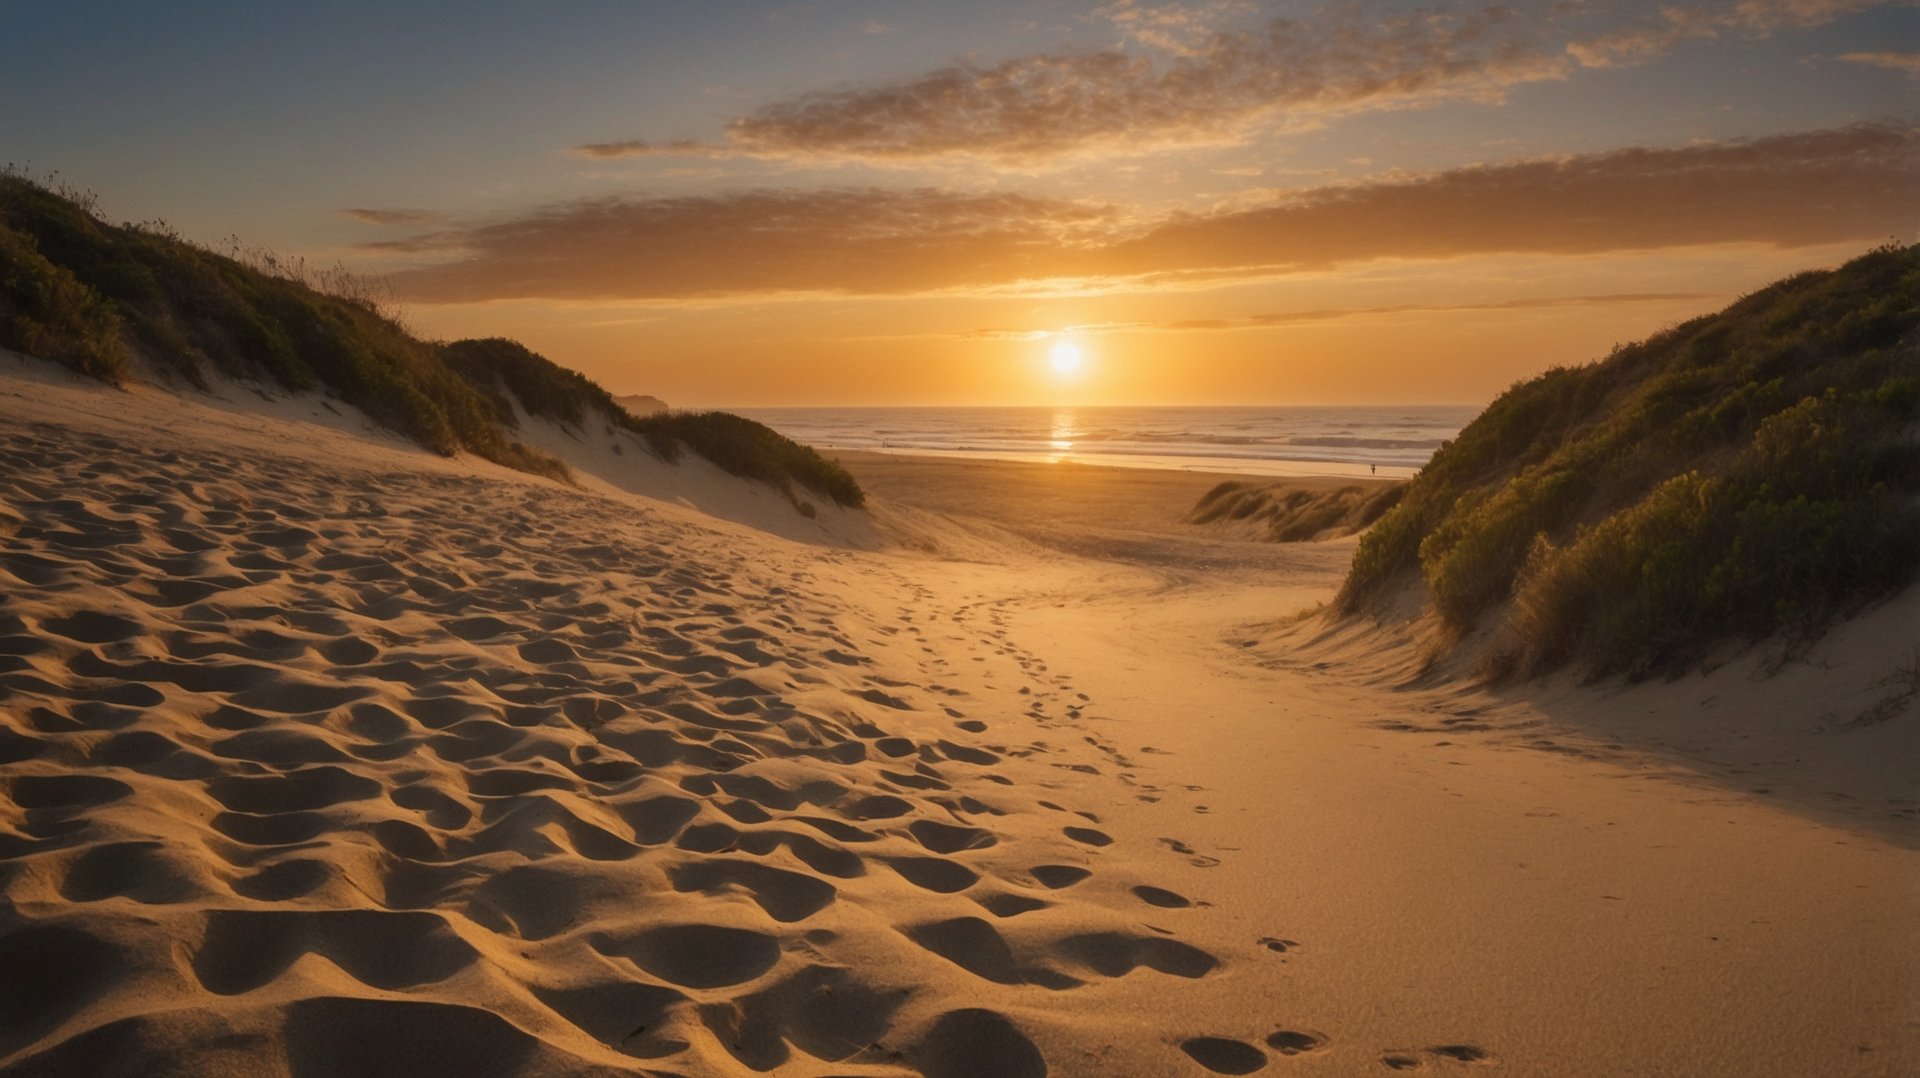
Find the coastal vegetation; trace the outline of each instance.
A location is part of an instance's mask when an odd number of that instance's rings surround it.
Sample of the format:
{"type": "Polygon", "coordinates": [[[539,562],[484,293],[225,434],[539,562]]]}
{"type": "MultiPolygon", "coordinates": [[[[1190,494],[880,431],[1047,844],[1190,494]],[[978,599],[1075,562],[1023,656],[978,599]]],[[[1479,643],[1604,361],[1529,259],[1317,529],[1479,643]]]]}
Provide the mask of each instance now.
{"type": "Polygon", "coordinates": [[[1245,521],[1260,529],[1261,538],[1276,542],[1296,542],[1352,535],[1375,522],[1404,496],[1405,484],[1348,485],[1321,491],[1302,489],[1285,481],[1264,484],[1228,479],[1207,491],[1185,518],[1189,524],[1206,525],[1245,521]]]}
{"type": "Polygon", "coordinates": [[[636,419],[597,384],[508,340],[433,342],[412,334],[360,280],[342,271],[319,271],[235,244],[227,255],[187,241],[162,223],[112,225],[99,218],[91,195],[9,172],[0,174],[0,346],[60,363],[84,375],[119,385],[131,376],[137,356],[165,375],[205,389],[211,377],[258,379],[296,392],[323,391],[427,448],[446,454],[464,451],[515,469],[566,479],[566,464],[513,438],[518,418],[502,392],[511,392],[528,414],[579,426],[590,412],[642,435],[656,454],[673,461],[684,446],[737,475],[768,482],[790,494],[795,483],[848,506],[862,503],[859,487],[840,466],[752,421],[718,413],[636,419]]]}
{"type": "Polygon", "coordinates": [[[527,414],[578,427],[590,417],[639,434],[656,454],[668,461],[676,461],[687,448],[733,475],[768,483],[793,497],[796,483],[849,508],[863,505],[864,494],[848,472],[811,449],[749,419],[723,412],[660,412],[637,416],[589,378],[552,362],[511,339],[491,338],[451,342],[441,348],[446,362],[493,405],[497,421],[510,429],[519,425],[508,392],[527,414]]]}
{"type": "Polygon", "coordinates": [[[1345,614],[1383,610],[1410,585],[1420,587],[1454,640],[1485,630],[1490,673],[1530,675],[1572,664],[1596,674],[1667,674],[1696,664],[1715,648],[1783,633],[1802,638],[1913,580],[1920,558],[1920,247],[1889,245],[1831,271],[1802,273],[1583,367],[1556,369],[1512,387],[1438,453],[1360,543],[1334,609],[1345,614]]]}

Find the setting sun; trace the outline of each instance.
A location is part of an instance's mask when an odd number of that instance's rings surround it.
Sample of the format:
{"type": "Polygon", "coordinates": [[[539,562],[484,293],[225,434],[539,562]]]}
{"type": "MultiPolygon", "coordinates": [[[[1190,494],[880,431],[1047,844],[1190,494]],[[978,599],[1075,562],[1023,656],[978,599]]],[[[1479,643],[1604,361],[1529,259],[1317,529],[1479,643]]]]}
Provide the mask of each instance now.
{"type": "Polygon", "coordinates": [[[1072,342],[1063,341],[1055,345],[1050,352],[1049,363],[1054,371],[1061,374],[1071,374],[1080,370],[1085,360],[1081,348],[1072,342]]]}

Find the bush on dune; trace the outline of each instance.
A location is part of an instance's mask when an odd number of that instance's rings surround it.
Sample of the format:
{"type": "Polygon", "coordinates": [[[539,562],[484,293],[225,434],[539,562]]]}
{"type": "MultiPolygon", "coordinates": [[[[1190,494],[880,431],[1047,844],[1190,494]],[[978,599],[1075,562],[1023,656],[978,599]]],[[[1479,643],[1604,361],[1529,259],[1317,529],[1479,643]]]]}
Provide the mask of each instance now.
{"type": "Polygon", "coordinates": [[[1514,387],[1440,451],[1360,544],[1336,607],[1348,614],[1377,605],[1417,578],[1445,624],[1461,635],[1493,618],[1511,641],[1499,664],[1530,674],[1577,662],[1596,673],[1680,670],[1723,641],[1756,640],[1781,631],[1809,635],[1861,604],[1905,586],[1920,566],[1920,288],[1920,247],[1872,251],[1835,272],[1801,274],[1584,368],[1557,370],[1514,387]]]}
{"type": "MultiPolygon", "coordinates": [[[[565,465],[509,439],[492,419],[490,405],[442,364],[433,345],[417,340],[365,298],[326,294],[296,279],[269,273],[186,242],[161,225],[113,226],[94,217],[86,203],[14,175],[0,176],[0,224],[12,235],[29,237],[36,250],[86,295],[79,305],[103,311],[116,322],[120,347],[121,356],[131,350],[196,385],[205,386],[208,370],[235,377],[262,377],[295,392],[324,387],[381,423],[440,453],[466,451],[507,466],[564,478],[565,465]]],[[[66,352],[25,348],[93,376],[113,378],[124,371],[124,363],[104,372],[66,352]]],[[[27,292],[8,279],[6,293],[14,303],[27,292]]]]}
{"type": "Polygon", "coordinates": [[[655,454],[670,462],[678,459],[684,447],[738,477],[766,482],[792,497],[795,484],[827,497],[842,506],[857,507],[864,503],[864,494],[850,474],[809,447],[793,441],[757,422],[725,412],[664,413],[641,417],[632,415],[598,384],[508,339],[461,340],[444,346],[443,353],[449,366],[494,404],[502,424],[518,425],[513,408],[503,391],[511,392],[528,414],[579,427],[590,416],[641,435],[655,454]]]}
{"type": "Polygon", "coordinates": [[[459,340],[443,346],[440,352],[446,364],[492,403],[498,420],[509,427],[518,426],[518,418],[507,394],[511,393],[528,414],[579,427],[592,409],[612,419],[625,414],[607,391],[580,373],[564,368],[514,341],[503,338],[459,340]]]}
{"type": "Polygon", "coordinates": [[[751,420],[725,412],[669,413],[633,419],[629,427],[640,432],[663,458],[673,461],[683,445],[734,475],[765,481],[791,493],[789,483],[795,483],[824,495],[843,507],[858,507],[864,504],[864,493],[850,474],[812,449],[751,420]]]}
{"type": "Polygon", "coordinates": [[[63,268],[53,264],[40,254],[32,237],[0,225],[0,346],[54,360],[88,376],[116,383],[123,379],[127,360],[119,319],[111,307],[63,268]]]}
{"type": "Polygon", "coordinates": [[[1232,521],[1249,521],[1264,525],[1268,541],[1295,542],[1352,535],[1372,524],[1401,499],[1406,485],[1351,485],[1318,492],[1300,489],[1284,481],[1264,485],[1231,480],[1222,482],[1204,494],[1185,519],[1187,523],[1201,525],[1232,521]]]}
{"type": "Polygon", "coordinates": [[[119,383],[133,353],[203,389],[209,371],[233,377],[261,377],[293,391],[326,389],[381,424],[441,453],[465,451],[512,468],[567,480],[565,463],[516,441],[509,433],[519,422],[508,392],[528,414],[578,426],[590,413],[642,434],[663,458],[674,459],[682,443],[736,475],[768,482],[789,493],[796,482],[847,506],[861,505],[862,495],[851,475],[811,450],[743,418],[718,414],[634,419],[599,385],[508,340],[494,339],[439,344],[415,338],[345,273],[321,274],[316,288],[302,266],[257,253],[249,264],[187,242],[161,224],[111,226],[95,216],[90,195],[50,188],[16,173],[0,171],[0,345],[55,361],[91,377],[119,383]]]}

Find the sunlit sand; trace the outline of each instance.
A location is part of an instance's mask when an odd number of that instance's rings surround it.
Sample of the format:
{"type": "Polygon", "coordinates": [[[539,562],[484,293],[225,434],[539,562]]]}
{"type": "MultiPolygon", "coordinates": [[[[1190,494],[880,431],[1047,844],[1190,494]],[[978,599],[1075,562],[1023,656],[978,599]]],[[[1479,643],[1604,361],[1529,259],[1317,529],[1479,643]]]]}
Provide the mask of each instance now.
{"type": "Polygon", "coordinates": [[[7,359],[0,520],[7,530],[7,897],[35,926],[6,936],[7,1040],[24,1073],[88,1073],[95,1062],[229,1040],[250,1073],[437,1074],[729,1073],[994,1075],[1240,1073],[1259,1062],[1316,1074],[1496,1064],[1514,1073],[1813,1074],[1842,1059],[1890,1075],[1911,1059],[1912,888],[1910,726],[1836,740],[1804,717],[1871,692],[1863,673],[1897,650],[1911,599],[1845,631],[1800,672],[1754,682],[1749,661],[1670,685],[1516,698],[1464,688],[1401,689],[1413,652],[1273,627],[1331,594],[1352,540],[1272,546],[1178,523],[1214,477],[1108,468],[849,456],[875,501],[869,516],[829,509],[813,520],[719,472],[599,465],[580,491],[373,437],[308,403],[200,403],[89,386],[7,359]]]}

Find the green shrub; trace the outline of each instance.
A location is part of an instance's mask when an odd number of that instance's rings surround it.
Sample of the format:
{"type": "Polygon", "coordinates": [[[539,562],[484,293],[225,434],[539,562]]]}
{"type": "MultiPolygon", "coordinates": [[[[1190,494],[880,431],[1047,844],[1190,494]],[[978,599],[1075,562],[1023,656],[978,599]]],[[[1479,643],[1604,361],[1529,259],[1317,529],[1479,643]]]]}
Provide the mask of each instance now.
{"type": "Polygon", "coordinates": [[[0,224],[0,345],[16,351],[53,360],[85,375],[118,384],[123,379],[127,362],[119,318],[108,304],[65,269],[43,258],[32,238],[0,224]]]}
{"type": "Polygon", "coordinates": [[[809,447],[793,441],[759,423],[725,412],[671,413],[631,419],[626,425],[642,434],[656,453],[670,461],[676,459],[682,444],[733,475],[768,482],[791,495],[794,483],[822,494],[841,506],[858,507],[864,504],[864,493],[850,474],[809,447]]]}
{"type": "Polygon", "coordinates": [[[770,483],[802,506],[793,489],[795,484],[815,491],[846,507],[863,505],[864,495],[851,475],[807,446],[801,445],[754,421],[727,413],[672,413],[643,417],[632,416],[602,387],[577,372],[564,368],[512,340],[492,338],[456,341],[440,348],[447,366],[490,403],[497,421],[509,426],[518,425],[509,392],[528,414],[579,427],[592,418],[640,434],[656,454],[666,461],[677,460],[683,445],[734,475],[770,483]]]}
{"type": "Polygon", "coordinates": [[[492,403],[500,423],[517,427],[518,418],[505,392],[510,392],[528,414],[577,426],[583,423],[590,411],[615,417],[626,414],[603,388],[579,373],[560,366],[510,339],[493,338],[456,341],[441,348],[444,362],[492,403]]]}
{"type": "Polygon", "coordinates": [[[0,345],[61,362],[91,376],[117,382],[124,374],[129,344],[158,364],[203,387],[207,368],[237,377],[264,377],[293,391],[325,388],[385,426],[443,454],[466,451],[513,468],[566,479],[566,465],[509,437],[518,419],[507,392],[530,414],[578,426],[594,415],[643,434],[658,453],[671,460],[683,444],[734,474],[771,483],[791,495],[794,482],[853,507],[864,501],[858,485],[844,469],[757,423],[723,413],[634,419],[594,382],[505,339],[463,341],[443,346],[416,339],[368,298],[368,290],[341,274],[320,276],[345,293],[311,288],[301,265],[260,255],[251,266],[186,242],[163,225],[111,226],[94,217],[90,200],[55,191],[20,175],[0,172],[0,345]]]}
{"type": "Polygon", "coordinates": [[[1187,523],[1202,525],[1224,520],[1252,520],[1267,523],[1267,540],[1278,542],[1306,541],[1328,535],[1348,536],[1372,524],[1397,503],[1406,490],[1405,484],[1365,487],[1356,485],[1315,492],[1291,487],[1284,481],[1262,485],[1230,480],[1218,484],[1203,495],[1185,518],[1187,523]]]}
{"type": "Polygon", "coordinates": [[[1759,638],[1780,631],[1812,633],[1857,604],[1905,585],[1920,566],[1920,453],[1913,430],[1920,413],[1920,247],[1885,247],[1833,272],[1801,274],[1583,368],[1556,370],[1510,389],[1432,459],[1395,506],[1362,538],[1335,606],[1348,613],[1374,605],[1417,577],[1450,627],[1463,631],[1496,613],[1513,629],[1519,670],[1542,671],[1575,659],[1598,671],[1648,672],[1685,666],[1718,641],[1759,638]]]}

